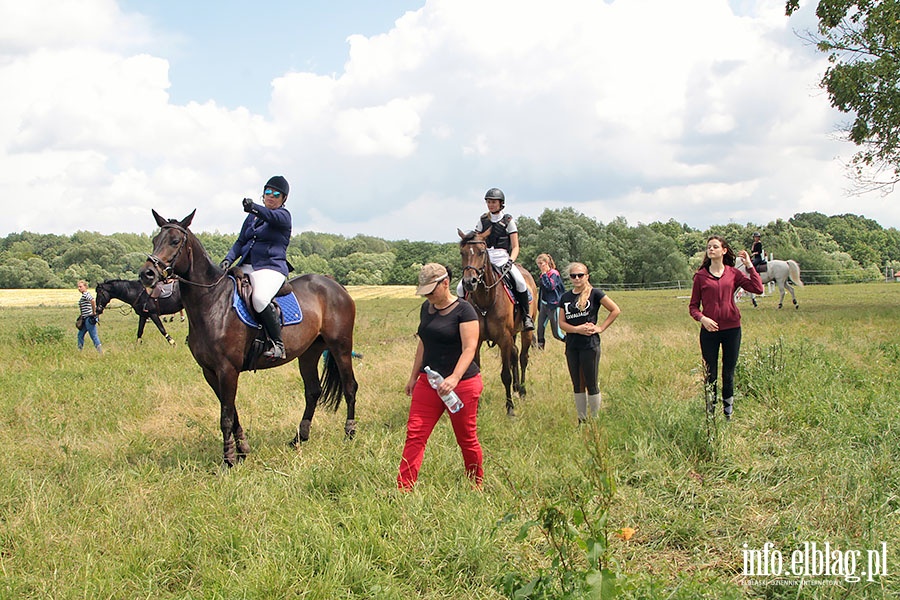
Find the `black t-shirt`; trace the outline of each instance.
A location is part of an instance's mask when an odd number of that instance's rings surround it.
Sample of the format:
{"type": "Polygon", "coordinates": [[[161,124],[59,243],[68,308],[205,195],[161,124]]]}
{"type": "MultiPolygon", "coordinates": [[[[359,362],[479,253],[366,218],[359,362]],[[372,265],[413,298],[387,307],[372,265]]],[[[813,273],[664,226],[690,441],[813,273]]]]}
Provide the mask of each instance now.
{"type": "MultiPolygon", "coordinates": [[[[426,300],[421,307],[420,316],[420,324],[417,332],[424,346],[423,366],[429,366],[446,378],[453,372],[462,353],[462,343],[459,328],[461,323],[477,321],[478,317],[474,308],[466,300],[458,299],[450,308],[435,313],[430,302],[426,300]]],[[[461,379],[467,379],[473,377],[479,373],[478,365],[473,361],[468,367],[461,379]]]]}
{"type": "MultiPolygon", "coordinates": [[[[580,325],[588,322],[598,324],[598,315],[602,299],[606,295],[603,291],[592,287],[588,300],[586,308],[581,311],[576,305],[578,297],[571,289],[563,294],[560,301],[560,307],[567,323],[571,325],[580,325]]],[[[566,346],[575,349],[586,349],[600,346],[600,334],[587,335],[566,332],[566,346]]]]}

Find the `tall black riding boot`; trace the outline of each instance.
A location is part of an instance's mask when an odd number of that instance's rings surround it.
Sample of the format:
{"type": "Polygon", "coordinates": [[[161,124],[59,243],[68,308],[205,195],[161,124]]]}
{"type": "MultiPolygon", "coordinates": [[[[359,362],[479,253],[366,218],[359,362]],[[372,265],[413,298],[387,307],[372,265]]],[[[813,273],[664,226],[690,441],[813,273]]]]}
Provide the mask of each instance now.
{"type": "Polygon", "coordinates": [[[528,292],[527,290],[523,292],[515,291],[515,299],[522,313],[523,321],[523,331],[529,331],[534,330],[535,326],[530,314],[529,307],[528,292]]]}
{"type": "Polygon", "coordinates": [[[260,320],[268,336],[272,341],[273,347],[262,354],[269,359],[282,359],[286,356],[281,333],[281,326],[274,304],[270,303],[259,315],[260,320]]]}

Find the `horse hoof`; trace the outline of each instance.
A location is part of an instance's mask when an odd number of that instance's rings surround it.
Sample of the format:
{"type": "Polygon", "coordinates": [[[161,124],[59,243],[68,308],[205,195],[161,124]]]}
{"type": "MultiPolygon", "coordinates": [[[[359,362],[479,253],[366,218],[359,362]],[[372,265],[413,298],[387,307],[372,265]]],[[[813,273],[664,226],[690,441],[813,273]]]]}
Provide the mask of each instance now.
{"type": "Polygon", "coordinates": [[[356,420],[347,420],[345,424],[345,437],[347,440],[351,440],[355,438],[356,430],[356,420]]]}
{"type": "Polygon", "coordinates": [[[515,411],[513,407],[509,406],[508,408],[507,406],[507,416],[510,417],[515,417],[517,416],[515,411]]]}

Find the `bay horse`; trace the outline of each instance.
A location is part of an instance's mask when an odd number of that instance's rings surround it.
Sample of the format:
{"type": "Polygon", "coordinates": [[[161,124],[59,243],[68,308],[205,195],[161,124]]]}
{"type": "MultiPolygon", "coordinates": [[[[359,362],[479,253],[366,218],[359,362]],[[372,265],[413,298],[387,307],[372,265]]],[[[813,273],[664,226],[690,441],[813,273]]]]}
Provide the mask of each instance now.
{"type": "MultiPolygon", "coordinates": [[[[760,273],[762,283],[765,284],[774,281],[779,289],[780,293],[778,308],[782,308],[786,290],[790,292],[795,310],[799,308],[792,282],[798,286],[803,287],[803,284],[800,278],[800,268],[798,263],[793,260],[768,260],[766,271],[760,273]]],[[[738,261],[736,267],[742,272],[747,274],[742,261],[738,261]]],[[[758,306],[755,295],[751,293],[751,300],[754,307],[758,306]]]]}
{"type": "Polygon", "coordinates": [[[174,277],[180,282],[181,294],[189,324],[188,347],[220,403],[220,424],[223,440],[223,462],[229,467],[246,457],[250,450],[235,404],[238,379],[242,370],[268,368],[283,365],[297,358],[304,386],[305,410],[291,445],[296,446],[309,439],[310,426],[318,403],[337,411],[342,393],[347,405],[347,418],[344,428],[346,438],[352,438],[356,431],[355,400],[358,387],[352,364],[352,342],[356,311],[355,303],[343,286],[325,275],[307,274],[288,281],[301,308],[302,322],[284,327],[283,334],[286,355],[284,359],[270,360],[263,358],[248,368],[246,360],[258,331],[242,323],[232,305],[235,284],[229,274],[214,264],[200,242],[189,229],[196,210],[180,221],[164,218],[152,211],[160,230],[153,239],[153,249],[140,272],[141,282],[148,288],[163,278],[174,277]],[[321,381],[317,365],[326,349],[321,381]]]}
{"type": "Polygon", "coordinates": [[[147,319],[151,320],[170,345],[174,346],[175,342],[167,332],[159,316],[174,314],[182,310],[181,298],[178,284],[175,282],[171,295],[167,297],[160,297],[157,302],[150,301],[149,295],[141,282],[137,280],[112,279],[97,284],[96,290],[96,300],[97,314],[101,314],[112,299],[118,299],[131,306],[139,318],[137,333],[137,341],[142,344],[142,337],[147,319]],[[148,310],[144,312],[145,304],[148,310]]]}
{"type": "MultiPolygon", "coordinates": [[[[516,344],[516,336],[522,328],[520,313],[512,302],[506,290],[501,276],[496,273],[489,260],[486,239],[491,230],[480,233],[465,233],[458,229],[458,233],[461,239],[459,247],[462,261],[462,283],[468,301],[472,304],[479,316],[480,336],[474,361],[480,365],[480,353],[482,342],[499,345],[502,364],[501,379],[505,387],[507,416],[515,416],[512,391],[517,392],[522,399],[526,394],[525,374],[534,331],[522,331],[522,348],[520,353],[516,344]]],[[[533,278],[529,272],[517,264],[511,268],[518,268],[524,277],[533,299],[529,306],[531,317],[536,318],[537,292],[533,278]]]]}

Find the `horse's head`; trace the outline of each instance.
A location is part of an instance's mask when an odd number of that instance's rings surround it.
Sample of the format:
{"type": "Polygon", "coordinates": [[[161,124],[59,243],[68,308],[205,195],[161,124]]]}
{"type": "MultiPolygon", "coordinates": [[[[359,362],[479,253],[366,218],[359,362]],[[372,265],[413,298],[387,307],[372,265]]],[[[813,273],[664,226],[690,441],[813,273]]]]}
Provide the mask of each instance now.
{"type": "Polygon", "coordinates": [[[180,221],[173,219],[166,220],[153,209],[152,213],[161,230],[153,239],[153,250],[141,270],[140,279],[143,285],[148,288],[152,288],[157,282],[167,279],[176,273],[185,273],[190,269],[190,254],[184,250],[189,247],[193,235],[188,229],[197,209],[180,221]]]}
{"type": "Polygon", "coordinates": [[[460,252],[462,264],[462,283],[465,290],[470,293],[474,291],[479,284],[484,284],[486,268],[489,264],[487,254],[487,246],[486,239],[491,231],[479,233],[472,232],[466,233],[458,229],[458,234],[461,238],[460,245],[460,252]]]}
{"type": "Polygon", "coordinates": [[[95,294],[96,311],[98,315],[102,313],[110,301],[111,297],[108,286],[104,281],[96,285],[95,294]]]}

